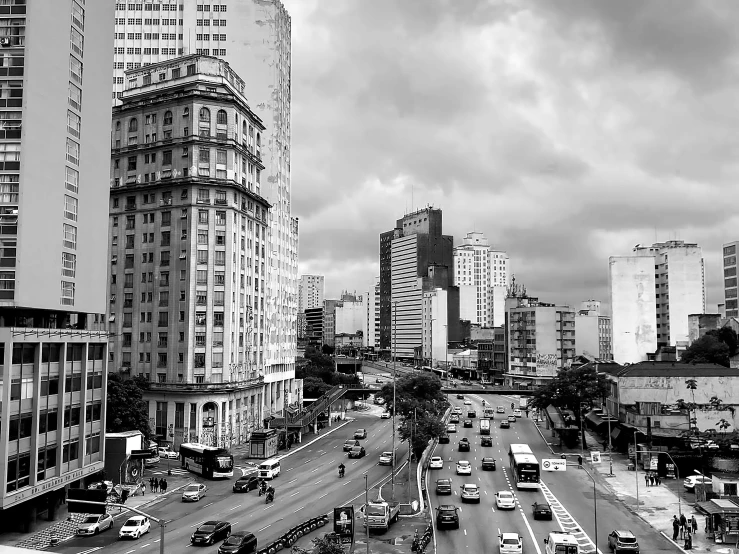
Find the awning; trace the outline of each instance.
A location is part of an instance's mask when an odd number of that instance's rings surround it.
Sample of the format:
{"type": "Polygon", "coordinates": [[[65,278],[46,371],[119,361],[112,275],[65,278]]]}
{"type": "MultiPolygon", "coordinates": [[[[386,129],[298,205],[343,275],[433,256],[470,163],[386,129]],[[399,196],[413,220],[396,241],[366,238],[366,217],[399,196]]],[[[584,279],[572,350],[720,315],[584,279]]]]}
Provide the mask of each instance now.
{"type": "Polygon", "coordinates": [[[616,440],[622,431],[620,427],[615,427],[611,432],[611,438],[612,440],[616,440]]]}
{"type": "Polygon", "coordinates": [[[698,502],[697,505],[700,510],[707,514],[739,514],[739,505],[730,500],[724,499],[716,499],[704,502],[698,502]]]}
{"type": "Polygon", "coordinates": [[[586,414],[584,418],[596,427],[604,423],[604,421],[596,411],[593,410],[586,414]]]}

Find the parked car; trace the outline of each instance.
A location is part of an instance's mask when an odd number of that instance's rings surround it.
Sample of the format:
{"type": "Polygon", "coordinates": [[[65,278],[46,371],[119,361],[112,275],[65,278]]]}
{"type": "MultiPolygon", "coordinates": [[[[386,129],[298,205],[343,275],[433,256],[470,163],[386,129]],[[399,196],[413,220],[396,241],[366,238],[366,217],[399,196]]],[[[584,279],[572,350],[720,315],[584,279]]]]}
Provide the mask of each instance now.
{"type": "Polygon", "coordinates": [[[438,530],[446,527],[451,527],[459,530],[459,523],[458,508],[453,505],[440,505],[437,509],[437,516],[436,521],[438,530]]]}
{"type": "Polygon", "coordinates": [[[686,478],[683,483],[684,488],[689,491],[694,491],[697,484],[708,484],[712,483],[712,478],[702,475],[691,475],[686,478]]]}
{"type": "Polygon", "coordinates": [[[496,463],[494,458],[492,457],[483,457],[482,460],[481,465],[481,469],[484,470],[496,470],[496,463]]]}
{"type": "Polygon", "coordinates": [[[552,520],[552,512],[551,507],[548,503],[544,502],[536,502],[532,504],[533,512],[533,517],[535,520],[539,519],[543,519],[552,520]]]}
{"type": "Polygon", "coordinates": [[[119,539],[128,538],[137,539],[150,531],[150,525],[149,518],[138,515],[137,516],[133,516],[128,519],[119,530],[119,539]]]}
{"type": "Polygon", "coordinates": [[[100,532],[113,528],[113,517],[107,513],[102,515],[92,514],[88,514],[79,524],[76,531],[76,535],[96,535],[100,532]]]}
{"type": "Polygon", "coordinates": [[[256,490],[258,488],[259,480],[254,474],[249,476],[242,476],[237,479],[234,483],[233,488],[233,492],[248,492],[252,490],[256,490]]]}
{"type": "Polygon", "coordinates": [[[638,554],[640,549],[638,542],[635,536],[631,531],[623,530],[614,530],[609,534],[608,539],[609,548],[617,554],[620,552],[628,552],[632,554],[638,554]]]}
{"type": "Polygon", "coordinates": [[[516,509],[516,504],[514,495],[509,491],[498,491],[495,495],[496,508],[501,509],[516,509]]]}
{"type": "Polygon", "coordinates": [[[220,540],[224,540],[230,536],[231,532],[231,525],[229,522],[221,521],[206,521],[198,527],[191,536],[191,544],[211,545],[220,540]]]}
{"type": "Polygon", "coordinates": [[[350,439],[346,440],[343,446],[343,451],[345,452],[349,452],[350,450],[356,446],[360,446],[360,444],[358,440],[353,439],[350,439]]]}
{"type": "Polygon", "coordinates": [[[207,487],[202,484],[194,483],[186,486],[182,494],[182,502],[197,502],[206,495],[207,487]]]}
{"type": "Polygon", "coordinates": [[[367,433],[366,429],[360,428],[361,429],[357,429],[354,433],[354,439],[364,439],[367,437],[367,433]]]}
{"type": "Polygon", "coordinates": [[[430,458],[429,465],[429,469],[443,469],[444,464],[443,459],[439,456],[433,456],[430,458]]]}
{"type": "Polygon", "coordinates": [[[499,550],[501,554],[522,554],[522,540],[518,533],[512,533],[508,532],[499,534],[499,550]]]}
{"type": "Polygon", "coordinates": [[[366,454],[365,448],[360,446],[356,446],[351,449],[351,450],[348,455],[349,458],[361,458],[365,456],[366,454]]]}
{"type": "Polygon", "coordinates": [[[465,484],[461,486],[461,498],[462,502],[473,502],[480,503],[480,490],[477,484],[465,484]]]}
{"type": "Polygon", "coordinates": [[[488,436],[483,436],[485,437],[481,437],[481,447],[491,447],[493,446],[492,437],[488,436]]]}
{"type": "Polygon", "coordinates": [[[451,483],[451,479],[445,478],[437,479],[436,484],[436,491],[437,495],[452,495],[451,483]]]}

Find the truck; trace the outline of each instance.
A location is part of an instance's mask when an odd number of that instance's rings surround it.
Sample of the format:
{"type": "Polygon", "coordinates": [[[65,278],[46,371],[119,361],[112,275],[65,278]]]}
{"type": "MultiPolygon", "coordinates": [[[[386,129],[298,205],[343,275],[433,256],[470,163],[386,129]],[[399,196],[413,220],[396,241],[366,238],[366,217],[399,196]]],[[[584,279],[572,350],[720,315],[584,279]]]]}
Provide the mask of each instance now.
{"type": "Polygon", "coordinates": [[[400,510],[400,502],[372,501],[365,506],[365,513],[366,523],[370,529],[381,529],[385,531],[389,529],[390,524],[396,521],[400,510]]]}
{"type": "Polygon", "coordinates": [[[522,410],[526,410],[528,406],[528,399],[529,398],[521,396],[519,400],[519,409],[522,410]]]}
{"type": "Polygon", "coordinates": [[[483,435],[490,435],[490,420],[488,419],[481,419],[480,422],[480,434],[483,435]]]}

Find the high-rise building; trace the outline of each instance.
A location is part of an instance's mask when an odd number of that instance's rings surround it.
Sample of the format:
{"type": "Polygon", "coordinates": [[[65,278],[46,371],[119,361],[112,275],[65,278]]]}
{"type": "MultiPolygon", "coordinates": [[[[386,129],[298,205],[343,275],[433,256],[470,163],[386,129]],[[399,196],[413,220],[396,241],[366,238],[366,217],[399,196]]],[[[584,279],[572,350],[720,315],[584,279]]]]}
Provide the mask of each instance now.
{"type": "Polygon", "coordinates": [[[580,309],[575,315],[576,345],[576,354],[590,357],[594,359],[611,361],[612,357],[611,340],[611,318],[601,314],[600,301],[594,300],[582,301],[580,309]]]}
{"type": "Polygon", "coordinates": [[[723,244],[723,268],[724,290],[724,307],[718,309],[723,313],[723,318],[734,317],[739,317],[739,310],[737,294],[738,289],[737,286],[737,249],[739,242],[734,242],[723,244]]]}
{"type": "Polygon", "coordinates": [[[112,183],[110,213],[110,310],[115,343],[113,360],[116,368],[149,378],[150,384],[145,396],[149,402],[156,435],[167,439],[172,432],[175,445],[196,440],[204,444],[224,445],[246,441],[250,432],[297,394],[292,378],[268,386],[265,382],[270,370],[267,352],[269,289],[269,202],[262,196],[253,176],[263,167],[259,139],[265,127],[246,102],[244,81],[222,59],[192,55],[126,72],[129,87],[113,111],[112,183]]]}
{"type": "Polygon", "coordinates": [[[507,253],[491,247],[488,240],[482,232],[469,232],[465,237],[462,244],[454,247],[454,273],[455,283],[460,289],[460,318],[485,327],[501,326],[504,322],[505,312],[505,296],[510,277],[510,261],[507,253]]]}
{"type": "Polygon", "coordinates": [[[324,276],[320,275],[301,275],[299,282],[298,311],[300,313],[307,309],[321,307],[325,298],[324,293],[324,276]]]}
{"type": "Polygon", "coordinates": [[[105,331],[105,266],[108,193],[102,184],[108,179],[109,95],[111,74],[110,46],[113,29],[113,5],[109,2],[8,0],[0,8],[0,43],[3,68],[0,72],[2,123],[0,142],[0,352],[0,529],[30,531],[38,518],[54,519],[66,486],[83,486],[83,479],[103,469],[107,379],[108,335],[105,331]]]}
{"type": "Polygon", "coordinates": [[[367,348],[379,349],[379,335],[380,313],[380,293],[379,295],[380,286],[378,277],[375,282],[374,286],[370,287],[364,295],[363,306],[364,304],[364,323],[362,328],[363,332],[363,346],[367,348]]]}
{"type": "Polygon", "coordinates": [[[677,241],[669,241],[649,246],[636,246],[631,257],[610,257],[609,285],[611,298],[613,345],[614,360],[619,363],[633,363],[645,360],[647,354],[655,352],[658,346],[687,346],[689,339],[688,315],[698,313],[705,313],[705,292],[704,263],[701,249],[698,245],[677,241]]]}

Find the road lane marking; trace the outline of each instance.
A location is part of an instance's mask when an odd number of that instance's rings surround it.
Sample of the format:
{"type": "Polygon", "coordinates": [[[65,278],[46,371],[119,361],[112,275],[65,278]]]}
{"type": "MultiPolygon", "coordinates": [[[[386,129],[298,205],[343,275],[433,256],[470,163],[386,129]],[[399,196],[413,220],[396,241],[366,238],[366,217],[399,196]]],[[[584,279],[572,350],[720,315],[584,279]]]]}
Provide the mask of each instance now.
{"type": "Polygon", "coordinates": [[[464,530],[464,534],[466,537],[467,533],[467,532],[465,528],[464,530]]]}
{"type": "Polygon", "coordinates": [[[293,470],[295,468],[290,468],[286,470],[288,472],[293,470]]]}
{"type": "Polygon", "coordinates": [[[240,505],[237,505],[229,509],[229,511],[231,511],[242,506],[242,504],[238,504],[240,505]]]}
{"type": "Polygon", "coordinates": [[[325,494],[319,497],[319,499],[326,497],[328,494],[328,493],[325,494]]]}
{"type": "Polygon", "coordinates": [[[153,541],[155,543],[160,541],[162,539],[157,539],[153,541]]]}
{"type": "Polygon", "coordinates": [[[298,491],[294,493],[289,496],[291,497],[295,496],[300,493],[300,491],[298,491]]]}
{"type": "Polygon", "coordinates": [[[126,554],[130,554],[134,552],[135,552],[135,550],[131,550],[125,553],[126,554]]]}
{"type": "Polygon", "coordinates": [[[271,526],[273,524],[269,524],[264,527],[256,531],[259,532],[263,531],[265,530],[271,526]]]}
{"type": "Polygon", "coordinates": [[[144,548],[151,545],[151,543],[147,543],[143,545],[139,548],[144,548]]]}
{"type": "Polygon", "coordinates": [[[316,485],[320,483],[321,482],[323,481],[321,480],[318,481],[313,484],[316,485]]]}
{"type": "Polygon", "coordinates": [[[213,504],[213,502],[211,502],[209,503],[204,505],[203,508],[205,508],[213,504]]]}
{"type": "Polygon", "coordinates": [[[320,467],[317,467],[313,470],[310,471],[310,473],[316,472],[317,471],[323,469],[323,468],[319,466],[320,467]]]}
{"type": "Polygon", "coordinates": [[[292,512],[293,514],[298,512],[304,508],[304,506],[302,506],[299,508],[293,512],[292,512]]]}

